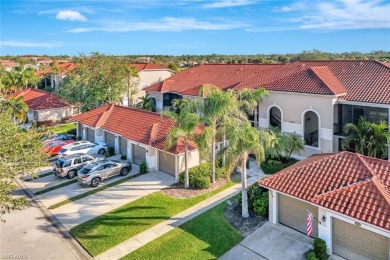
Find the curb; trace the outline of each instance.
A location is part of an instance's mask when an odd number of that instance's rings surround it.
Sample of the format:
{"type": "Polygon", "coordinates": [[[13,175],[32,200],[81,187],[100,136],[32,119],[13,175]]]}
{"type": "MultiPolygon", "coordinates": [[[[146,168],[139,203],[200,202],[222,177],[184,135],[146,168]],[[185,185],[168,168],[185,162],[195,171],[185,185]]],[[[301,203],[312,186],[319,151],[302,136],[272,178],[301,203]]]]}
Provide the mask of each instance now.
{"type": "Polygon", "coordinates": [[[66,229],[56,218],[43,204],[27,187],[24,183],[17,178],[15,178],[15,181],[24,192],[33,204],[35,204],[43,214],[46,219],[51,223],[51,226],[56,234],[78,259],[83,260],[87,260],[94,259],[74,238],[66,229]]]}

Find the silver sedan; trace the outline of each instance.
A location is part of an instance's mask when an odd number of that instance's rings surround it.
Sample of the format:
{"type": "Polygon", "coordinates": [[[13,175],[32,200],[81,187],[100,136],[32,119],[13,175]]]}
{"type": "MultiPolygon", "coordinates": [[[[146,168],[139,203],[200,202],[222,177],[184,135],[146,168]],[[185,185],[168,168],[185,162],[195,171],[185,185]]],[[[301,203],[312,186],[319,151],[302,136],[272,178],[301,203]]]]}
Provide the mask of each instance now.
{"type": "Polygon", "coordinates": [[[78,170],[77,175],[78,182],[84,186],[88,186],[89,185],[93,187],[97,187],[102,180],[118,175],[125,176],[131,171],[132,167],[131,162],[125,162],[114,160],[109,160],[105,160],[99,161],[89,164],[78,170]]]}

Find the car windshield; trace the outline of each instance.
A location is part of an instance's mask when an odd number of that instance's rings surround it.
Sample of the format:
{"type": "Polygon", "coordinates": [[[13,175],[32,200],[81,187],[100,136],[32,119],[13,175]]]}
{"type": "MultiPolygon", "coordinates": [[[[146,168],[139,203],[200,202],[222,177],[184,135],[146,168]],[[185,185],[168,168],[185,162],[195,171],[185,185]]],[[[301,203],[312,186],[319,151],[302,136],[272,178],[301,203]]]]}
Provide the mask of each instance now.
{"type": "Polygon", "coordinates": [[[61,147],[60,153],[64,153],[68,151],[68,149],[62,148],[61,147]]]}
{"type": "Polygon", "coordinates": [[[87,174],[92,170],[89,168],[83,168],[79,170],[78,173],[83,174],[87,174]]]}

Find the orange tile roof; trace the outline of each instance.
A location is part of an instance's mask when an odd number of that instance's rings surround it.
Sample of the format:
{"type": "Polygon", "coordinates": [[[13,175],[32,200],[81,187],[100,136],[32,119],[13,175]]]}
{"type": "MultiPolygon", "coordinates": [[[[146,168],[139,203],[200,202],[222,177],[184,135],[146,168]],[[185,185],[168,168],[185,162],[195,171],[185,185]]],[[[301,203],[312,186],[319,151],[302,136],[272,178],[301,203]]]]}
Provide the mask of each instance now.
{"type": "Polygon", "coordinates": [[[35,110],[41,110],[59,108],[68,107],[72,106],[71,104],[62,100],[58,95],[40,90],[32,89],[26,89],[15,93],[7,97],[15,97],[22,96],[24,97],[24,101],[28,106],[30,109],[35,110]]]}
{"type": "Polygon", "coordinates": [[[390,231],[390,162],[365,156],[358,154],[347,152],[340,152],[338,153],[324,154],[314,155],[287,168],[271,176],[259,181],[259,185],[290,195],[356,219],[379,227],[390,231]]]}
{"type": "MultiPolygon", "coordinates": [[[[57,74],[64,75],[65,75],[72,71],[77,66],[75,63],[71,62],[65,62],[57,65],[58,70],[59,68],[59,73],[57,74]]],[[[38,77],[43,76],[50,74],[52,74],[52,68],[45,68],[47,69],[40,70],[35,73],[38,77]]]]}
{"type": "MultiPolygon", "coordinates": [[[[89,126],[103,129],[120,135],[127,139],[154,147],[160,150],[164,150],[174,154],[180,154],[184,152],[184,145],[183,140],[179,140],[175,145],[168,149],[165,148],[166,136],[170,130],[174,127],[174,123],[171,119],[164,117],[157,113],[138,109],[125,107],[111,104],[108,104],[78,115],[74,116],[72,120],[89,126]]],[[[193,150],[197,148],[196,144],[190,141],[189,150],[193,150]]],[[[200,134],[203,127],[199,126],[195,131],[196,134],[200,134]]]]}
{"type": "Polygon", "coordinates": [[[198,89],[204,84],[213,84],[224,90],[231,88],[238,90],[246,88],[256,88],[263,87],[272,91],[278,91],[338,96],[339,100],[389,104],[390,102],[390,66],[386,63],[374,61],[338,60],[330,61],[299,61],[287,64],[268,65],[264,64],[255,65],[243,64],[208,64],[195,67],[182,71],[171,77],[166,80],[170,81],[168,89],[164,81],[145,88],[146,91],[165,92],[171,92],[183,95],[189,95],[194,96],[198,95],[198,89]]]}
{"type": "Polygon", "coordinates": [[[136,67],[138,72],[145,70],[171,70],[168,68],[157,64],[147,63],[131,63],[133,64],[128,64],[132,67],[136,67]]]}

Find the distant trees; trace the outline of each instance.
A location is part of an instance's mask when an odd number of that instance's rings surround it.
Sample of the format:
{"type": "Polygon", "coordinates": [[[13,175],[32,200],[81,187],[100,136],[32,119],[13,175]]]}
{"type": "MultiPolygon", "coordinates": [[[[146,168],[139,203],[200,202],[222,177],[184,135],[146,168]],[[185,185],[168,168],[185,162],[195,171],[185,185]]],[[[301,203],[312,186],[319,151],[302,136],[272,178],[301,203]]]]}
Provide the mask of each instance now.
{"type": "Polygon", "coordinates": [[[0,112],[6,112],[8,111],[11,115],[14,124],[20,123],[24,123],[27,119],[28,106],[27,105],[24,101],[24,96],[20,96],[16,98],[12,97],[0,103],[0,112]]]}
{"type": "Polygon", "coordinates": [[[108,56],[98,53],[93,53],[89,56],[81,55],[74,60],[77,65],[63,81],[58,89],[58,92],[63,98],[72,103],[82,103],[81,111],[86,111],[94,108],[100,105],[108,103],[121,104],[123,97],[128,94],[128,80],[132,72],[129,71],[128,66],[128,60],[120,57],[108,56]]]}
{"type": "Polygon", "coordinates": [[[35,73],[34,68],[28,67],[24,68],[23,66],[19,66],[6,70],[4,67],[0,68],[0,83],[1,89],[0,87],[1,94],[6,94],[12,91],[16,91],[30,87],[35,88],[38,84],[39,80],[35,73]]]}

